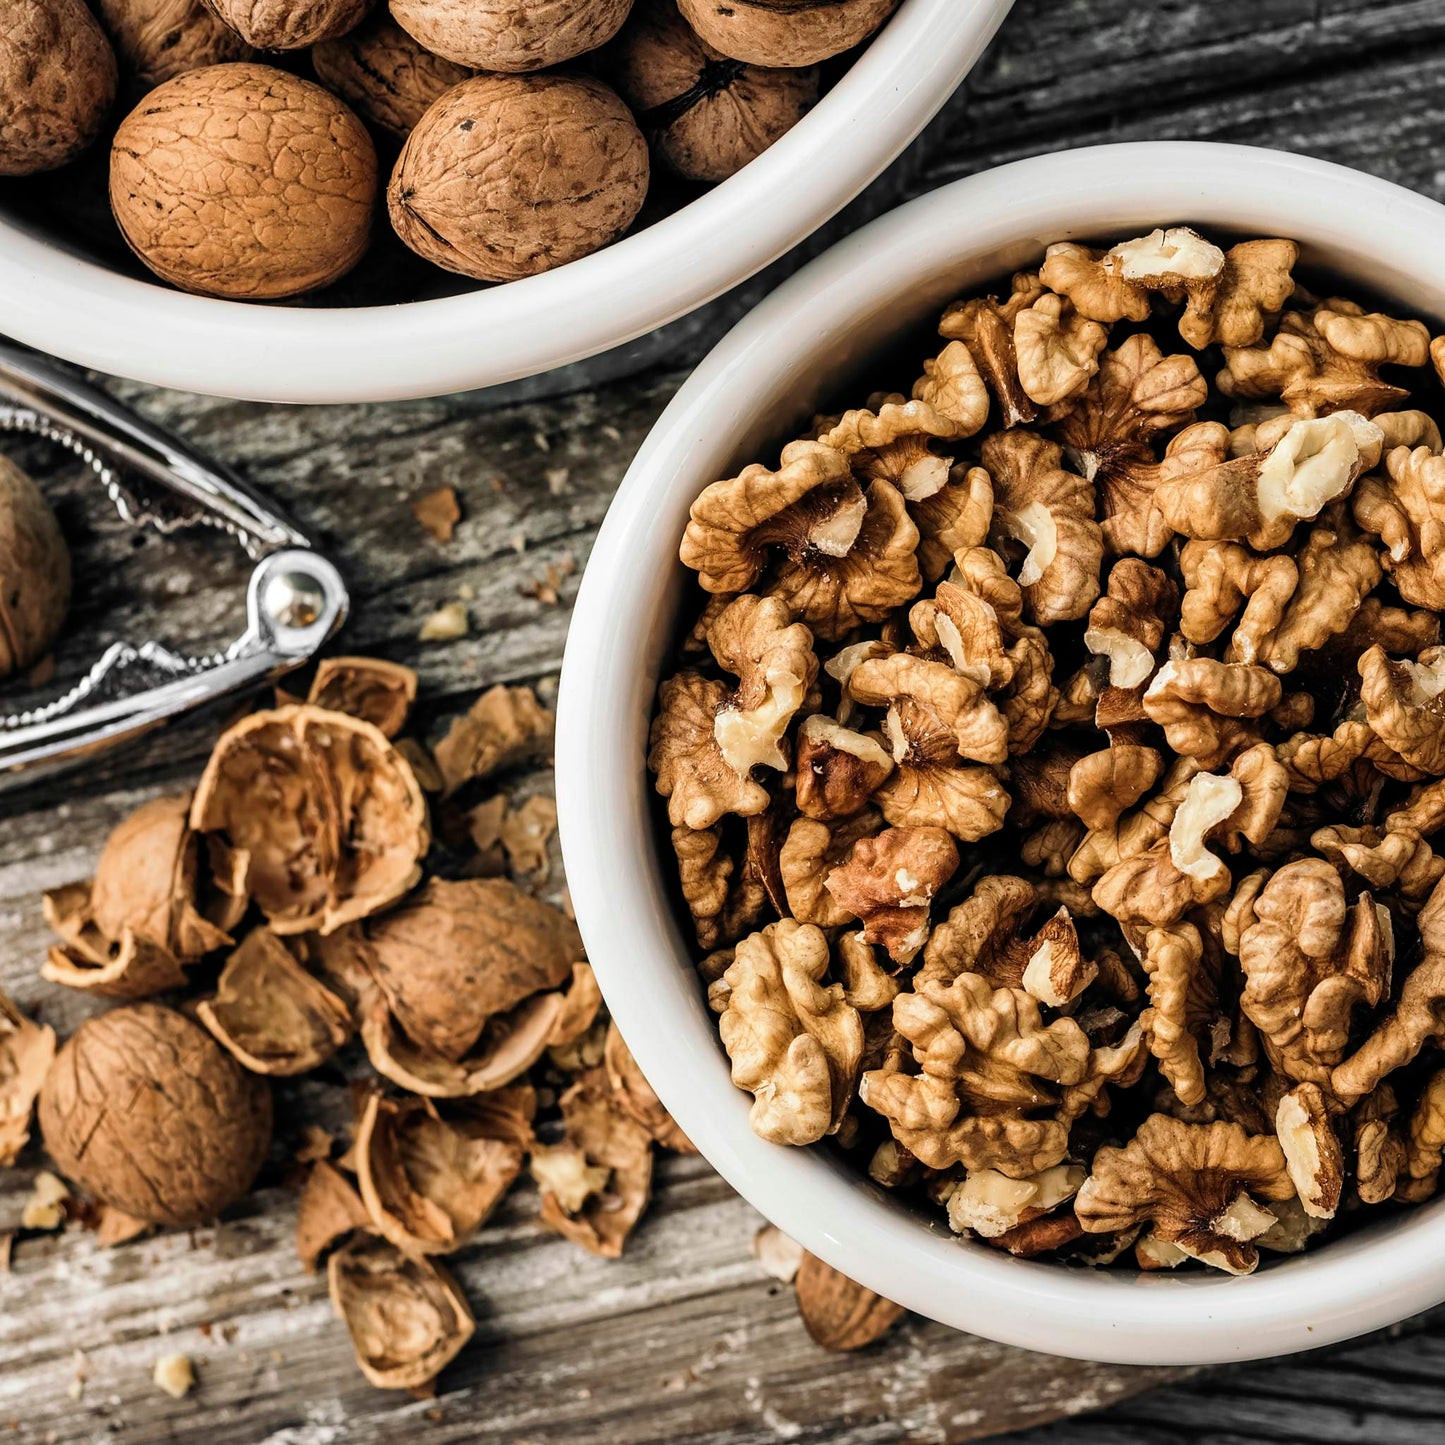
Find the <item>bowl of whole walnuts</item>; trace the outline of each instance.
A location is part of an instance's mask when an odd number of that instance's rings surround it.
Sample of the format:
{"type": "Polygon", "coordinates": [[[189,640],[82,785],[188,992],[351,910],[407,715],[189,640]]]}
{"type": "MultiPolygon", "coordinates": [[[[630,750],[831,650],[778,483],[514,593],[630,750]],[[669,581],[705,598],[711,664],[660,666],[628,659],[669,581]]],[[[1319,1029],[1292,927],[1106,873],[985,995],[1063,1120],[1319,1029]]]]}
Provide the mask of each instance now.
{"type": "Polygon", "coordinates": [[[634,462],[589,563],[562,677],[558,756],[563,841],[574,905],[601,987],[647,1078],[701,1152],[777,1226],[866,1287],[945,1324],[1051,1353],[1145,1364],[1257,1358],[1344,1339],[1445,1300],[1445,855],[1436,839],[1445,821],[1445,456],[1445,281],[1438,204],[1327,163],[1255,149],[1166,144],[1106,147],[1026,161],[961,182],[904,208],[815,262],[757,309],[690,379],[634,462]]]}
{"type": "Polygon", "coordinates": [[[232,396],[310,402],[426,396],[526,377],[631,342],[714,298],[802,241],[884,169],[952,93],[1009,7],[1009,0],[774,0],[737,6],[712,0],[390,0],[22,0],[13,0],[0,16],[0,301],[9,335],[67,359],[151,382],[232,396]]]}

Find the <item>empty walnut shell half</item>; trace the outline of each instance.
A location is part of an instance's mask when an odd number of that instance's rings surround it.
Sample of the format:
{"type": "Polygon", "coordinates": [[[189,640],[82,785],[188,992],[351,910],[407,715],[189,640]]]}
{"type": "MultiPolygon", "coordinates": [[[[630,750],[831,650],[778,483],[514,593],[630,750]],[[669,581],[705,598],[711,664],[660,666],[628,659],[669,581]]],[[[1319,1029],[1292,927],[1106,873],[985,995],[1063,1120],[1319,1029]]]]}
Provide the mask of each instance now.
{"type": "Polygon", "coordinates": [[[345,1002],[299,964],[282,939],[265,928],[252,931],[225,965],[214,996],[199,1002],[196,1009],[199,1020],[244,1067],[258,1074],[288,1076],[310,1072],[332,1057],[353,1035],[351,1013],[345,1002]]]}
{"type": "Polygon", "coordinates": [[[310,705],[358,718],[373,725],[388,738],[394,738],[405,726],[417,693],[418,679],[414,669],[377,659],[360,657],[328,658],[319,664],[308,698],[310,705]]]}
{"type": "Polygon", "coordinates": [[[45,1146],[62,1173],[114,1208],[151,1223],[186,1226],[210,1219],[248,1191],[265,1156],[271,1134],[272,1106],[268,1085],[242,1069],[202,1027],[173,1010],[146,1002],[118,1008],[84,1022],[59,1052],[39,1097],[39,1119],[45,1146]]]}
{"type": "MultiPolygon", "coordinates": [[[[374,1093],[366,1101],[358,1126],[355,1145],[360,1191],[373,1225],[386,1239],[410,1254],[445,1254],[465,1245],[495,1209],[521,1171],[525,1158],[524,1146],[504,1129],[494,1131],[485,1112],[472,1118],[457,1110],[444,1119],[428,1099],[393,1100],[374,1093]]],[[[529,1095],[535,1107],[535,1096],[529,1089],[504,1092],[529,1095]]]]}
{"type": "MultiPolygon", "coordinates": [[[[36,484],[8,459],[0,456],[0,678],[34,663],[47,653],[60,634],[69,605],[71,588],[71,559],[58,523],[36,484]]],[[[0,49],[5,33],[0,29],[0,49]]]]}
{"type": "Polygon", "coordinates": [[[328,1280],[333,1310],[347,1325],[361,1370],[373,1386],[385,1389],[418,1389],[432,1380],[461,1350],[475,1331],[475,1322],[462,1291],[450,1274],[430,1260],[410,1257],[385,1240],[363,1237],[333,1254],[328,1265],[328,1280]]]}
{"type": "Polygon", "coordinates": [[[327,933],[390,905],[415,885],[430,838],[424,795],[410,767],[378,729],[361,720],[306,704],[253,714],[228,730],[219,740],[196,791],[190,822],[198,832],[217,835],[250,855],[249,891],[277,934],[312,932],[327,933]]]}
{"type": "Polygon", "coordinates": [[[41,969],[48,980],[105,997],[139,998],[185,984],[186,969],[205,955],[232,943],[230,933],[246,911],[248,859],[217,838],[202,841],[189,829],[190,793],[148,801],[116,826],[107,841],[90,884],[70,885],[45,895],[45,919],[61,939],[41,969]]]}
{"type": "Polygon", "coordinates": [[[29,1140],[32,1109],[54,1057],[56,1044],[54,1031],[25,1017],[4,994],[0,992],[0,1167],[12,1165],[29,1140]]]}
{"type": "Polygon", "coordinates": [[[298,1257],[308,1273],[315,1273],[322,1257],[350,1234],[371,1228],[370,1217],[355,1188],[341,1171],[323,1158],[315,1162],[303,1188],[297,1211],[296,1245],[298,1257]]]}
{"type": "Polygon", "coordinates": [[[744,5],[732,0],[678,0],[681,13],[703,40],[724,54],[755,65],[795,67],[812,65],[855,46],[870,36],[897,6],[898,0],[748,0],[744,5]]]}

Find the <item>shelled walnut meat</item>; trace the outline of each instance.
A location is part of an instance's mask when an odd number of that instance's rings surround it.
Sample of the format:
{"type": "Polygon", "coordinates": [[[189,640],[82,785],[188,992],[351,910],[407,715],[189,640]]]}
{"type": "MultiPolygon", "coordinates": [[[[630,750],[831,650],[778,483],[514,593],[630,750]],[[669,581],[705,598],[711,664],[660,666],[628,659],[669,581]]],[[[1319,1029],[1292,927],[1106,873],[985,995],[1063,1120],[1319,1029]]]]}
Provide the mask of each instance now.
{"type": "MultiPolygon", "coordinates": [[[[756,1132],[783,1145],[833,1140],[861,1172],[943,1210],[954,1230],[1011,1252],[1159,1269],[1194,1262],[1242,1275],[1268,1253],[1314,1247],[1381,1207],[1431,1198],[1440,1178],[1445,915],[1445,656],[1438,612],[1445,603],[1445,398],[1428,327],[1298,283],[1294,243],[1269,238],[1223,246],[1182,226],[1099,247],[1059,242],[996,294],[960,299],[942,317],[943,347],[907,393],[880,393],[698,496],[679,552],[701,586],[678,669],[661,683],[649,750],[712,1009],[756,1132]]],[[[740,27],[780,6],[726,8],[740,27]]]]}

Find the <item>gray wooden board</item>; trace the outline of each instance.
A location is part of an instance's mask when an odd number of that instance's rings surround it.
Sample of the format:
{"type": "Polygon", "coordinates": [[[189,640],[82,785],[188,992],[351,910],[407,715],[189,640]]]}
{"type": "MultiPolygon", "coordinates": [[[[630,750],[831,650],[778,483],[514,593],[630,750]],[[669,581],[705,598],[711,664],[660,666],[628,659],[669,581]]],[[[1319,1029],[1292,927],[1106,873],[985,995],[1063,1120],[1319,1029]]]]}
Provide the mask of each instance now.
{"type": "MultiPolygon", "coordinates": [[[[324,1079],[284,1090],[279,1140],[261,1190],[218,1226],[99,1250],[84,1231],[20,1239],[10,1276],[0,1276],[0,1439],[69,1441],[418,1442],[949,1442],[1029,1426],[1028,1445],[1254,1444],[1445,1441],[1445,1313],[1331,1353],[1180,1381],[1178,1375],[1049,1361],[913,1321],[860,1357],[829,1357],[807,1341],[787,1289],[766,1278],[747,1254],[758,1220],[699,1160],[666,1159],[652,1210],[622,1262],[597,1262],[537,1228],[533,1192],[523,1185],[456,1265],[480,1318],[477,1341],[444,1376],[434,1402],[374,1393],[358,1376],[319,1282],[301,1272],[291,1247],[295,1195],[281,1182],[302,1116],[339,1124],[347,1110],[343,1083],[324,1079]],[[173,1403],[149,1382],[155,1357],[177,1350],[198,1361],[201,1387],[173,1403]],[[1044,1425],[1113,1402],[1101,1415],[1044,1425]]],[[[281,410],[116,385],[116,392],[236,465],[301,517],[348,574],[358,603],[345,645],[418,665],[432,726],[495,680],[554,686],[576,574],[563,577],[558,606],[529,595],[537,582],[580,564],[629,457],[697,354],[798,258],[793,258],[632,355],[559,373],[533,390],[568,394],[547,404],[487,393],[397,406],[281,410]],[[467,516],[450,546],[434,545],[410,518],[409,500],[446,483],[458,488],[467,516]],[[416,630],[436,606],[465,597],[474,633],[462,642],[417,647],[416,630]],[[661,357],[671,367],[617,381],[618,370],[661,357]]],[[[1444,199],[1445,3],[1435,0],[1022,0],[970,84],[896,171],[829,229],[835,235],[900,197],[1015,156],[1106,139],[1195,136],[1279,145],[1352,163],[1444,199]]],[[[66,1032],[93,1006],[39,982],[41,890],[88,874],[108,827],[141,799],[192,782],[213,729],[181,725],[89,773],[0,800],[0,986],[66,1032]]],[[[73,677],[111,638],[152,636],[199,647],[233,632],[246,565],[217,542],[187,547],[132,533],[98,507],[80,468],[35,445],[17,451],[44,478],[81,550],[76,632],[59,655],[60,678],[73,677]]],[[[0,1233],[17,1220],[38,1158],[0,1176],[0,1233]]],[[[516,797],[549,785],[538,774],[508,781],[516,797]]]]}

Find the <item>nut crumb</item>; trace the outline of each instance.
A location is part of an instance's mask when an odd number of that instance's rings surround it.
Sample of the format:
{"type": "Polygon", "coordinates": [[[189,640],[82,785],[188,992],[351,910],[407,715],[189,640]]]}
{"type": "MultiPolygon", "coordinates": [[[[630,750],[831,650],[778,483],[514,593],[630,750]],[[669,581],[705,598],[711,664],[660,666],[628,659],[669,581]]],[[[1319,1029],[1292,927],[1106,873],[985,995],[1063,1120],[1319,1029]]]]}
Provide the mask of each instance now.
{"type": "Polygon", "coordinates": [[[22,1209],[21,1224],[23,1228],[41,1231],[54,1231],[61,1227],[67,1216],[66,1206],[72,1196],[68,1185],[54,1173],[42,1170],[33,1181],[31,1194],[22,1209]]]}
{"type": "Polygon", "coordinates": [[[446,486],[413,501],[411,507],[413,514],[435,541],[444,545],[451,542],[462,514],[456,491],[452,486],[446,486]]]}
{"type": "Polygon", "coordinates": [[[465,603],[459,600],[444,604],[429,616],[423,623],[418,634],[418,640],[422,642],[458,640],[467,636],[470,630],[468,611],[465,603]]]}
{"type": "Polygon", "coordinates": [[[177,1400],[185,1398],[197,1383],[193,1362],[186,1355],[173,1354],[160,1357],[155,1361],[152,1378],[155,1385],[166,1394],[177,1400]]]}
{"type": "Polygon", "coordinates": [[[767,1275],[784,1283],[792,1283],[797,1274],[805,1252],[801,1246],[773,1225],[767,1223],[753,1235],[749,1250],[767,1275]]]}

